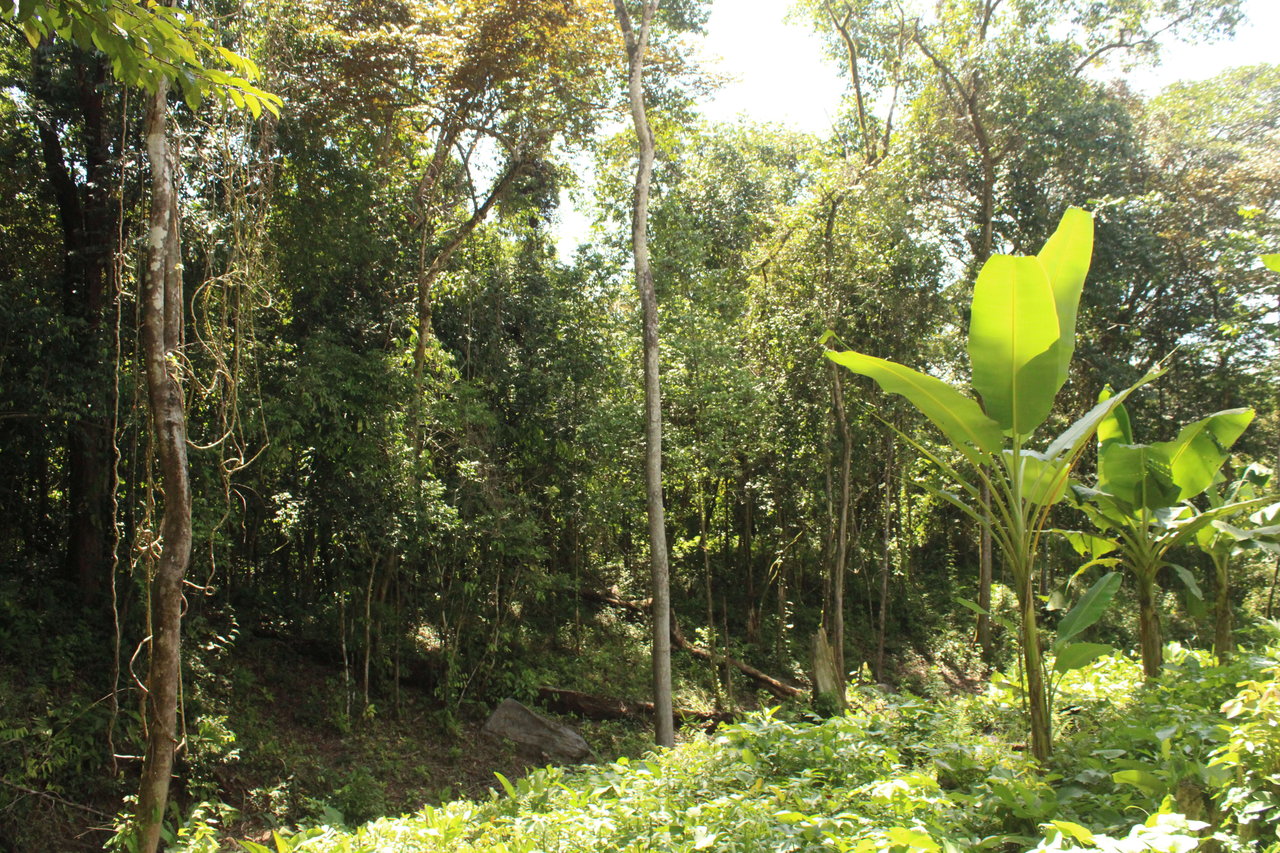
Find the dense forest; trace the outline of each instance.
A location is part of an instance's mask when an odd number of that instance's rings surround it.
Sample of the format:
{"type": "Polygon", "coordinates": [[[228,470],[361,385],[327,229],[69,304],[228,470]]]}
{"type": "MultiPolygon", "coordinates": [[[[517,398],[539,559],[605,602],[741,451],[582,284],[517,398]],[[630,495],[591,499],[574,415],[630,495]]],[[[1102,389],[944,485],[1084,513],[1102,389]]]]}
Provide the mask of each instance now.
{"type": "Polygon", "coordinates": [[[214,0],[23,0],[0,7],[0,235],[0,850],[962,850],[966,849],[1275,850],[1280,819],[1280,511],[1271,477],[1280,442],[1280,65],[1249,65],[1145,95],[1123,77],[1174,42],[1226,38],[1245,25],[1239,0],[796,0],[792,14],[818,34],[847,91],[829,133],[701,119],[698,107],[723,81],[696,60],[710,10],[707,0],[214,0]],[[505,697],[584,730],[598,766],[563,770],[479,727],[505,697]],[[590,212],[590,236],[568,246],[568,208],[590,212]]]}

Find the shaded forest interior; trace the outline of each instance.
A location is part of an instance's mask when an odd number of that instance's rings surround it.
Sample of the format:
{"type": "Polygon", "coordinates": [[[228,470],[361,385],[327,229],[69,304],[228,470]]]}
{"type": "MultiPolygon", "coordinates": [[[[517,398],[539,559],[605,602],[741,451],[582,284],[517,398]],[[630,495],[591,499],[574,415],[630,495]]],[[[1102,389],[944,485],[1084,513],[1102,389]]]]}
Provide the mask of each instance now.
{"type": "MultiPolygon", "coordinates": [[[[157,97],[147,62],[166,57],[58,24],[67,4],[40,2],[0,11],[0,182],[0,615],[0,849],[96,849],[113,833],[124,796],[136,792],[151,719],[148,666],[160,640],[156,605],[179,492],[164,446],[182,444],[190,483],[190,563],[178,577],[182,639],[174,808],[221,801],[239,809],[245,833],[330,817],[350,823],[488,790],[495,769],[513,778],[540,759],[482,739],[478,724],[503,697],[597,719],[587,734],[600,757],[642,753],[650,741],[650,532],[647,527],[640,298],[632,272],[636,138],[627,113],[627,54],[613,5],[592,0],[212,3],[202,27],[173,34],[210,49],[157,97]],[[572,197],[594,217],[590,237],[570,251],[558,230],[572,197]],[[169,208],[156,208],[157,162],[174,167],[169,208]],[[158,339],[146,323],[156,289],[168,292],[158,339]],[[160,377],[178,414],[157,408],[160,377]]],[[[852,349],[963,380],[972,283],[992,255],[1034,255],[1073,205],[1093,213],[1092,264],[1076,318],[1075,356],[1044,433],[1057,435],[1111,388],[1127,388],[1161,363],[1167,372],[1125,401],[1133,435],[1157,443],[1213,412],[1251,408],[1253,423],[1223,448],[1224,482],[1280,453],[1276,370],[1280,277],[1258,260],[1280,247],[1280,65],[1248,66],[1146,96],[1101,63],[1149,60],[1158,38],[1208,39],[1238,26],[1238,3],[1176,1],[1136,22],[1124,2],[1046,4],[965,0],[921,19],[888,2],[797,2],[847,79],[847,99],[829,134],[700,119],[695,105],[717,82],[691,58],[707,3],[657,3],[643,91],[657,151],[647,226],[661,345],[664,536],[669,551],[675,708],[691,731],[775,704],[809,705],[822,644],[838,682],[900,686],[937,698],[1016,666],[1018,597],[1007,563],[954,503],[930,456],[958,460],[918,411],[824,358],[824,348],[852,349]]],[[[1169,570],[1120,586],[1099,637],[1122,650],[1140,648],[1139,607],[1159,613],[1165,639],[1201,648],[1230,646],[1232,625],[1276,615],[1276,558],[1263,548],[1232,556],[1231,580],[1210,550],[1184,549],[1169,570]]],[[[1092,581],[1072,540],[1045,537],[1033,584],[1047,632],[1092,581]]],[[[1052,508],[1052,527],[1083,530],[1090,521],[1066,501],[1052,508]]],[[[1098,484],[1092,444],[1074,476],[1098,484]]]]}

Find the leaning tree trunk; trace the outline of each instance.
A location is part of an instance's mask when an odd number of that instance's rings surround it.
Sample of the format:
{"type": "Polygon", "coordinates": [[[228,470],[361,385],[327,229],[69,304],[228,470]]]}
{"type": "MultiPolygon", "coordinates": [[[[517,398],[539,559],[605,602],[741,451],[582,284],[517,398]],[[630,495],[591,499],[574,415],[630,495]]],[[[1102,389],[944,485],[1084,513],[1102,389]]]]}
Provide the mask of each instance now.
{"type": "Polygon", "coordinates": [[[659,337],[656,292],[649,256],[647,222],[650,189],[655,152],[653,135],[647,118],[643,84],[644,61],[652,23],[660,0],[645,0],[638,33],[634,28],[624,0],[614,0],[615,11],[626,43],[629,67],[628,91],[639,147],[639,161],[634,196],[632,237],[636,279],[642,305],[645,403],[645,465],[652,590],[652,651],[655,717],[655,741],[659,746],[674,747],[674,728],[671,688],[671,647],[669,571],[662,486],[662,431],[659,374],[659,337]]]}
{"type": "Polygon", "coordinates": [[[179,378],[183,308],[178,209],[174,175],[175,159],[167,137],[167,83],[162,82],[147,106],[145,133],[147,154],[152,174],[152,187],[147,270],[141,302],[141,330],[146,382],[164,495],[160,552],[151,581],[151,639],[144,712],[147,741],[139,793],[136,826],[142,852],[153,853],[158,847],[177,741],[177,714],[180,673],[180,638],[183,578],[190,558],[192,544],[191,503],[183,390],[179,378]]]}

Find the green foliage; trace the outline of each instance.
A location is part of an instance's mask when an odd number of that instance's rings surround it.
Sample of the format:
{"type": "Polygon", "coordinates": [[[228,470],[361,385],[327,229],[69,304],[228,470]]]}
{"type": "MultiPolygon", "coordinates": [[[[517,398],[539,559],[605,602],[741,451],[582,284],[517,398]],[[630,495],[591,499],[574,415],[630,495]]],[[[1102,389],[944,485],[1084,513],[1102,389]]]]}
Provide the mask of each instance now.
{"type": "MultiPolygon", "coordinates": [[[[1115,407],[1099,429],[1097,489],[1073,486],[1073,497],[1118,555],[1117,560],[1134,574],[1138,589],[1142,655],[1148,677],[1154,678],[1160,669],[1162,641],[1158,615],[1153,601],[1158,572],[1170,564],[1167,556],[1175,547],[1196,542],[1200,532],[1216,521],[1268,502],[1267,497],[1229,502],[1213,501],[1213,507],[1200,511],[1189,500],[1207,490],[1230,455],[1230,449],[1254,417],[1251,409],[1222,411],[1183,427],[1173,441],[1148,444],[1134,444],[1129,420],[1123,406],[1115,407]]],[[[1178,566],[1174,567],[1197,600],[1203,596],[1190,573],[1178,566]]],[[[1112,399],[1109,387],[1102,394],[1100,404],[1112,399]]]]}
{"type": "Polygon", "coordinates": [[[1096,429],[1137,385],[1116,398],[1103,401],[1037,454],[1023,446],[1049,414],[1055,396],[1068,376],[1065,367],[1074,344],[1075,307],[1079,300],[1093,245],[1092,219],[1084,210],[1070,209],[1038,257],[994,256],[985,264],[975,285],[969,336],[974,386],[983,399],[985,410],[951,386],[926,374],[856,353],[827,353],[833,361],[876,379],[885,390],[903,394],[945,433],[954,449],[971,464],[972,473],[961,473],[913,441],[964,495],[941,495],[988,529],[1006,559],[1020,597],[1024,664],[1028,675],[1030,726],[1036,755],[1043,760],[1051,750],[1049,713],[1030,583],[1042,533],[1046,529],[1049,508],[1061,498],[1070,472],[1096,429]],[[981,506],[985,494],[992,504],[989,512],[981,506]],[[1011,439],[1005,446],[1001,432],[1011,439]]]}
{"type": "Polygon", "coordinates": [[[859,692],[850,714],[818,724],[788,721],[773,711],[657,755],[574,771],[550,767],[515,781],[500,775],[489,801],[453,802],[395,819],[385,818],[355,830],[322,826],[282,835],[274,844],[285,850],[366,852],[397,844],[449,851],[687,850],[744,851],[758,850],[941,851],[988,849],[1183,851],[1195,849],[1209,833],[1227,850],[1243,850],[1250,838],[1236,832],[1235,820],[1274,832],[1265,816],[1274,804],[1277,690],[1273,662],[1258,658],[1224,668],[1209,665],[1207,656],[1178,652],[1171,664],[1182,678],[1153,687],[1145,686],[1139,666],[1117,654],[1075,671],[1063,683],[1075,723],[1049,767],[1037,768],[1008,741],[1016,717],[1003,712],[1011,696],[995,686],[986,694],[939,705],[906,695],[859,692]],[[1234,684],[1247,676],[1238,696],[1234,684]]]}
{"type": "Polygon", "coordinates": [[[1226,771],[1220,804],[1228,819],[1228,829],[1234,828],[1242,841],[1252,842],[1256,849],[1270,849],[1280,838],[1277,833],[1280,815],[1280,667],[1273,667],[1260,678],[1240,682],[1240,692],[1221,707],[1228,721],[1223,726],[1225,739],[1214,755],[1211,766],[1226,771]]]}
{"type": "Polygon", "coordinates": [[[155,92],[162,79],[173,83],[194,110],[206,96],[226,100],[258,117],[264,108],[278,115],[282,99],[253,85],[259,73],[256,63],[222,46],[219,36],[203,20],[180,8],[142,0],[112,0],[100,3],[83,0],[24,0],[7,6],[3,13],[21,29],[34,50],[43,40],[54,36],[87,51],[100,51],[109,58],[115,78],[128,86],[155,92]]]}

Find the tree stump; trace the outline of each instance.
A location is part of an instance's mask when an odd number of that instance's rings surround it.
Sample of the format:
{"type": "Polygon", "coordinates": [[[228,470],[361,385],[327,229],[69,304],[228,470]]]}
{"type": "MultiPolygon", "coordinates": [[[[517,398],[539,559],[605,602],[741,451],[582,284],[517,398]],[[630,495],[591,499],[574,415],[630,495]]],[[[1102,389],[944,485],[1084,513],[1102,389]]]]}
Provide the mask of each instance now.
{"type": "Polygon", "coordinates": [[[812,637],[812,649],[814,696],[814,708],[823,714],[838,713],[844,711],[844,683],[836,668],[833,649],[824,630],[820,629],[812,637]]]}

